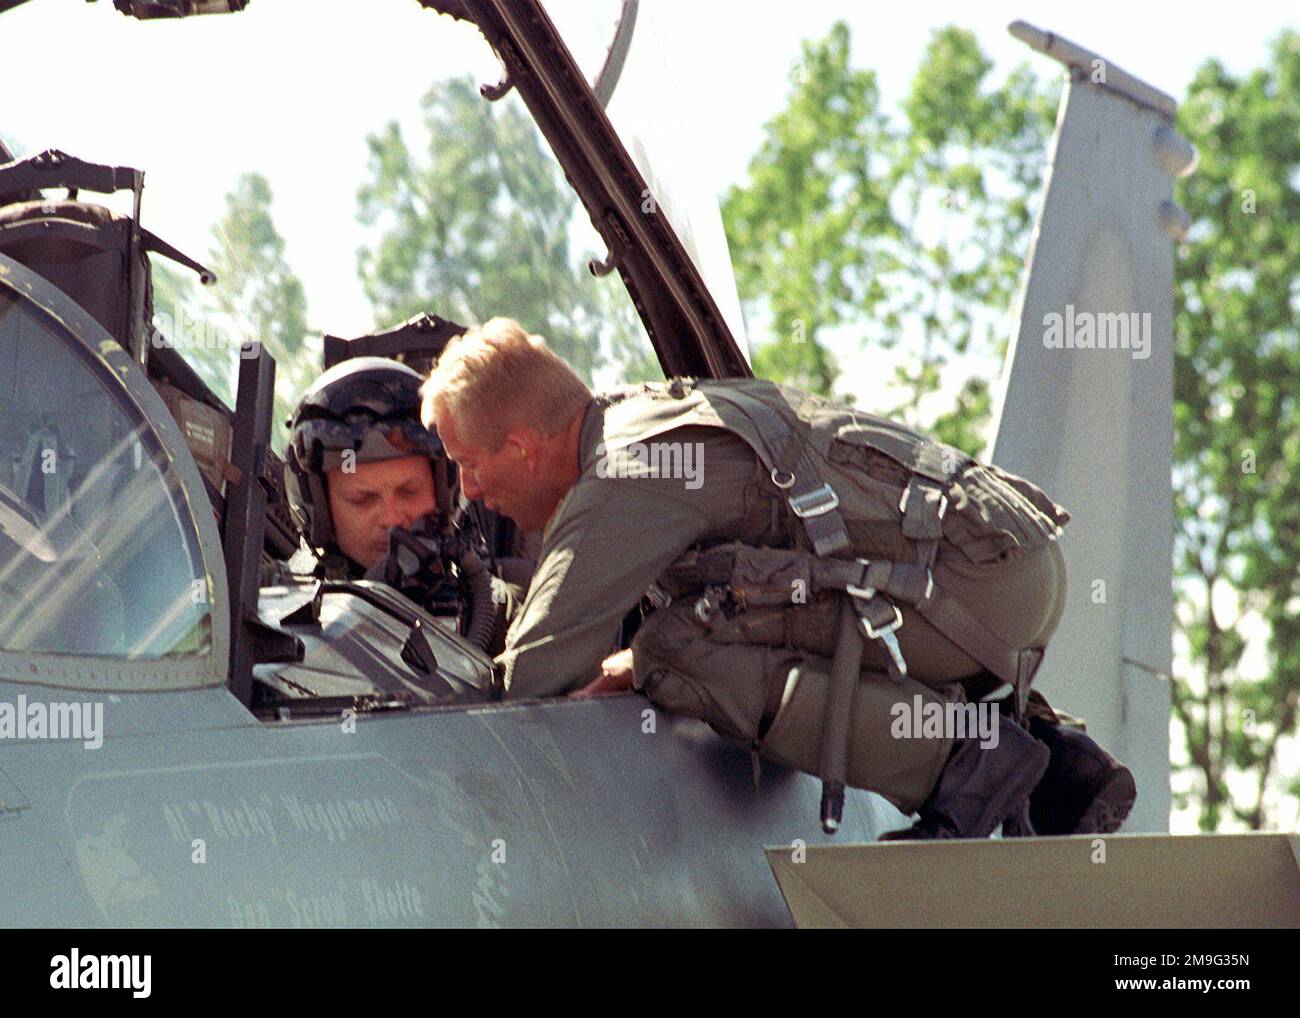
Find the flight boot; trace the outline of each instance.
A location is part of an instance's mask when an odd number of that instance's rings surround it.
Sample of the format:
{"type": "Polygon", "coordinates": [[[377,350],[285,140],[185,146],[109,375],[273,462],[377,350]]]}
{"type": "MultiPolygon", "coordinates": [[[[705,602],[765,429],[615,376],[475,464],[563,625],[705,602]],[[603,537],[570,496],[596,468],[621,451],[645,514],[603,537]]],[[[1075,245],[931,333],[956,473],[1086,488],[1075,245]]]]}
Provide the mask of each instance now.
{"type": "Polygon", "coordinates": [[[1005,819],[1022,816],[1031,792],[1043,777],[1052,754],[1045,746],[1009,717],[999,714],[999,739],[996,747],[982,748],[978,739],[958,739],[931,794],[918,810],[920,819],[910,828],[885,833],[880,840],[925,840],[951,838],[987,838],[1005,819]]]}
{"type": "Polygon", "coordinates": [[[1104,749],[1081,729],[1053,722],[1030,714],[1028,731],[1049,748],[1050,760],[1046,773],[1030,795],[1029,814],[1034,833],[1039,835],[1104,834],[1118,830],[1130,812],[1136,799],[1136,785],[1131,771],[1104,749]]]}

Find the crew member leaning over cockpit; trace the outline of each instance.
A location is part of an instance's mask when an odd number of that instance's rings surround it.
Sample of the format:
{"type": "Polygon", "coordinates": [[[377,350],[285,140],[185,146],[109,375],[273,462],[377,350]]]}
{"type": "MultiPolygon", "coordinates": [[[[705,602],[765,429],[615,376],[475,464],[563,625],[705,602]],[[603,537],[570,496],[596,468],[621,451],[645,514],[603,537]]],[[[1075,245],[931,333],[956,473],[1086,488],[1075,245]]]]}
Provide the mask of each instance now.
{"type": "Polygon", "coordinates": [[[446,455],[436,432],[420,423],[420,374],[395,360],[362,356],[342,363],[323,373],[304,394],[290,421],[291,434],[285,456],[285,482],[291,513],[303,540],[317,557],[316,575],[326,579],[368,579],[386,582],[436,614],[464,615],[463,606],[483,603],[496,618],[488,648],[495,653],[504,637],[505,625],[525,591],[487,572],[487,549],[480,531],[481,514],[472,506],[459,506],[458,470],[446,455]]]}

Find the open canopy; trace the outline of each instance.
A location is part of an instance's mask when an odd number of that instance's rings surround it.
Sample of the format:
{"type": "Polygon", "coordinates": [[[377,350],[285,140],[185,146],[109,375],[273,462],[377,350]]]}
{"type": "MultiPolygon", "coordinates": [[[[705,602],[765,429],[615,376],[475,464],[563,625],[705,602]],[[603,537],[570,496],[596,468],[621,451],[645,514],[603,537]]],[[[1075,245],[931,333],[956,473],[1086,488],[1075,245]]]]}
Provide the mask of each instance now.
{"type": "Polygon", "coordinates": [[[513,87],[528,107],[608,247],[610,268],[618,268],[667,374],[723,377],[752,375],[746,356],[736,287],[716,202],[689,169],[693,146],[672,91],[672,78],[651,8],[634,0],[551,0],[419,0],[425,6],[475,23],[500,58],[507,74],[500,87],[484,89],[490,99],[513,87]]]}

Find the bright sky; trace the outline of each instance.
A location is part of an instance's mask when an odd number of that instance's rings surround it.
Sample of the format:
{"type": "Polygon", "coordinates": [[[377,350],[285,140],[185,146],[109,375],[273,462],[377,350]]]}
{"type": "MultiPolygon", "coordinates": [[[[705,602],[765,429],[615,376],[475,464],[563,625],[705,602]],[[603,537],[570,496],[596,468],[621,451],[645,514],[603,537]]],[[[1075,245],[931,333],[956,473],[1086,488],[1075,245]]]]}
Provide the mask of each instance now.
{"type": "MultiPolygon", "coordinates": [[[[243,14],[143,23],[119,15],[108,0],[34,0],[0,17],[0,132],[30,153],[54,146],[89,159],[146,169],[145,225],[202,261],[226,193],[244,170],[262,171],[273,185],[276,224],[286,239],[290,263],[305,283],[312,326],[340,335],[358,334],[371,328],[369,308],[356,277],[355,252],[365,239],[355,219],[355,193],[366,169],[365,135],[394,117],[414,129],[420,96],[436,77],[472,70],[482,81],[497,81],[499,66],[476,30],[420,8],[414,0],[253,0],[243,14]],[[60,47],[58,65],[41,40],[60,47]]],[[[843,0],[711,0],[699,3],[660,2],[679,27],[681,88],[714,142],[698,163],[716,191],[744,178],[747,161],[760,144],[763,123],[783,106],[801,39],[822,36],[838,17],[852,26],[855,63],[877,69],[887,104],[902,97],[930,33],[949,22],[970,27],[996,62],[998,75],[1024,59],[1046,76],[1060,67],[1007,35],[1006,25],[1018,17],[1072,39],[1178,98],[1200,62],[1214,55],[1238,72],[1263,62],[1267,42],[1284,25],[1300,26],[1294,6],[1266,2],[1180,7],[1113,2],[1060,5],[1048,14],[1025,2],[968,4],[944,1],[882,7],[843,0]]]]}

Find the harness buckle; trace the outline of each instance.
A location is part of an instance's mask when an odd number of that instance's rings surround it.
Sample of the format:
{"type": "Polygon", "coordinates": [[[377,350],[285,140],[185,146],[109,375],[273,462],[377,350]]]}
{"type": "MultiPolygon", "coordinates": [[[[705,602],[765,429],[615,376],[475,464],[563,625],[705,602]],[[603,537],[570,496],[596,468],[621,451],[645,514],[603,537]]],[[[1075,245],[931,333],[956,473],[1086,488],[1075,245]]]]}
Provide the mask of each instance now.
{"type": "Polygon", "coordinates": [[[871,639],[884,639],[892,635],[903,623],[901,612],[897,605],[891,605],[894,617],[890,623],[877,629],[873,627],[869,619],[864,617],[858,619],[865,635],[871,639]]]}
{"type": "Polygon", "coordinates": [[[738,591],[729,586],[711,585],[696,600],[694,606],[694,614],[701,623],[709,625],[721,614],[729,619],[746,609],[746,600],[743,592],[738,591]]]}
{"type": "MultiPolygon", "coordinates": [[[[895,632],[904,624],[901,611],[896,604],[889,603],[893,613],[893,620],[877,629],[865,614],[859,614],[859,624],[865,637],[879,642],[889,655],[900,680],[907,675],[907,665],[895,632]]],[[[878,593],[872,588],[860,588],[849,586],[845,589],[852,597],[868,600],[878,593]]]]}
{"type": "Polygon", "coordinates": [[[879,641],[885,648],[892,659],[900,679],[907,676],[907,665],[897,638],[893,631],[898,627],[894,624],[879,637],[879,641]]]}
{"type": "Polygon", "coordinates": [[[790,497],[788,503],[796,516],[803,518],[816,517],[830,512],[839,506],[839,499],[833,488],[828,483],[823,483],[820,487],[804,494],[790,497]]]}
{"type": "MultiPolygon", "coordinates": [[[[949,503],[947,495],[939,490],[939,497],[937,513],[937,519],[942,520],[946,513],[949,503]]],[[[899,507],[900,512],[906,515],[908,508],[909,496],[913,490],[913,486],[909,484],[904,490],[900,498],[899,507]]],[[[937,491],[938,489],[930,485],[928,490],[937,491]]]]}

